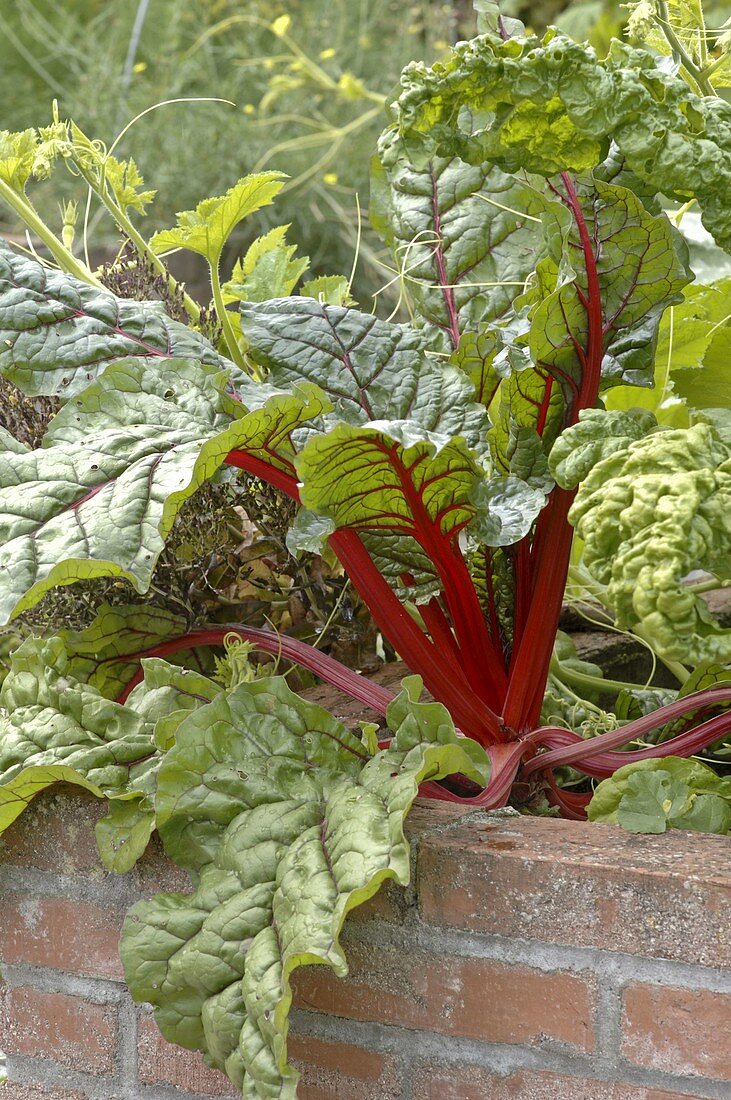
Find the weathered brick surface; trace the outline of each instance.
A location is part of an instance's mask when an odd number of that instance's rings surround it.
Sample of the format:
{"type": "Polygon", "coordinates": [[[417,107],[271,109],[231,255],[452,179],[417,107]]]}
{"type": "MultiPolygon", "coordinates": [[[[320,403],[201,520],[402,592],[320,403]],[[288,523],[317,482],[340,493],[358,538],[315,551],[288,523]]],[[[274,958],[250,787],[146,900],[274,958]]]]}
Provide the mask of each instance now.
{"type": "MultiPolygon", "coordinates": [[[[365,907],[344,938],[352,971],[343,981],[324,968],[307,968],[294,977],[298,1014],[290,1051],[302,1073],[298,1100],[669,1100],[725,1097],[731,1085],[728,1032],[731,1005],[721,964],[729,958],[728,902],[731,898],[727,840],[676,833],[663,837],[633,837],[608,827],[474,813],[465,807],[419,803],[408,828],[415,847],[414,883],[407,893],[392,887],[365,907]]],[[[135,1016],[119,985],[118,934],[128,901],[161,890],[188,890],[188,876],[167,862],[156,840],[135,871],[123,879],[105,873],[94,852],[93,827],[103,809],[91,796],[68,791],[44,795],[9,831],[0,851],[0,864],[11,864],[0,905],[0,968],[5,964],[6,988],[0,988],[0,1048],[9,1051],[12,1081],[0,1090],[0,1100],[100,1100],[236,1097],[238,1092],[222,1075],[206,1067],[199,1055],[167,1045],[144,1010],[135,1016]]]]}
{"type": "Polygon", "coordinates": [[[403,1093],[402,1073],[398,1062],[391,1056],[346,1043],[329,1042],[307,1036],[293,1035],[290,1044],[290,1051],[293,1062],[304,1074],[298,1089],[299,1100],[368,1100],[401,1100],[403,1093]]]}
{"type": "Polygon", "coordinates": [[[222,1073],[206,1066],[200,1053],[186,1050],[168,1043],[163,1038],[153,1020],[142,1015],[138,1022],[138,1079],[145,1084],[169,1084],[206,1097],[240,1097],[240,1093],[222,1073]]]}
{"type": "Polygon", "coordinates": [[[679,1094],[626,1083],[616,1083],[576,1078],[561,1074],[523,1070],[504,1076],[481,1069],[477,1066],[458,1066],[448,1071],[444,1066],[427,1064],[418,1068],[412,1100],[699,1100],[690,1093],[679,1094]]]}
{"type": "Polygon", "coordinates": [[[54,1061],[60,1065],[100,1075],[113,1072],[117,1051],[117,1025],[116,1010],[114,1006],[96,1004],[63,994],[43,992],[27,986],[2,985],[0,989],[0,1048],[7,1054],[37,1057],[54,1061]]]}
{"type": "Polygon", "coordinates": [[[731,869],[727,838],[674,831],[652,838],[629,834],[612,826],[539,818],[515,818],[494,822],[489,817],[423,838],[420,853],[420,905],[425,922],[510,937],[532,938],[552,943],[589,947],[719,966],[731,964],[731,925],[728,920],[731,869]]]}
{"type": "Polygon", "coordinates": [[[584,1051],[594,1050],[595,983],[577,974],[543,971],[476,958],[435,957],[411,950],[405,956],[397,950],[350,943],[348,950],[350,975],[346,984],[324,967],[305,968],[296,973],[294,980],[296,1006],[358,1020],[379,1021],[403,1027],[503,1043],[539,1044],[546,1039],[553,1039],[584,1051]]]}
{"type": "Polygon", "coordinates": [[[622,1053],[635,1064],[679,1074],[705,1076],[731,1081],[731,997],[702,990],[675,989],[646,984],[635,984],[624,991],[622,1053]]]}
{"type": "Polygon", "coordinates": [[[94,825],[106,812],[103,800],[97,799],[89,792],[80,793],[69,785],[60,785],[34,799],[15,828],[10,828],[0,838],[0,866],[10,865],[64,874],[85,873],[101,878],[103,874],[95,842],[94,825]],[[75,805],[74,815],[68,813],[70,798],[75,805]]]}
{"type": "Polygon", "coordinates": [[[77,1091],[70,1091],[45,1085],[22,1084],[17,1082],[7,1082],[4,1086],[0,1086],[0,1099],[5,1100],[85,1100],[84,1094],[77,1091]]]}
{"type": "Polygon", "coordinates": [[[37,897],[26,894],[13,894],[3,898],[3,920],[0,926],[0,957],[6,964],[24,963],[71,972],[90,977],[121,978],[123,974],[118,954],[118,945],[122,914],[120,910],[61,897],[37,897]]]}

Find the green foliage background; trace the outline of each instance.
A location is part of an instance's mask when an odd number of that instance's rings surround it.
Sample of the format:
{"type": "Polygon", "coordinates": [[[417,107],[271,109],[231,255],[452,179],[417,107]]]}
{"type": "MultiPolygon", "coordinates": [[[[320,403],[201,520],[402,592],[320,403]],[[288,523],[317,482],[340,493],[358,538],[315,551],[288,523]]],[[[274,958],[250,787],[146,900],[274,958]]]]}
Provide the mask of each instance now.
{"type": "MultiPolygon", "coordinates": [[[[159,109],[139,120],[119,148],[119,155],[134,157],[147,181],[159,190],[144,227],[146,234],[171,224],[176,211],[194,206],[204,196],[223,192],[233,181],[257,168],[280,168],[294,180],[308,172],[308,177],[285,195],[271,221],[294,223],[289,237],[311,256],[315,271],[351,270],[358,225],[355,192],[366,208],[369,160],[385,119],[376,102],[323,87],[307,75],[290,71],[291,54],[268,27],[279,15],[290,15],[292,39],[335,83],[347,73],[385,99],[397,81],[401,68],[411,59],[433,60],[457,35],[457,6],[424,0],[291,0],[287,3],[258,0],[150,0],[134,57],[129,55],[138,3],[109,3],[104,0],[66,0],[54,6],[35,0],[18,0],[0,7],[0,129],[17,130],[48,122],[52,99],[58,98],[61,117],[72,117],[86,133],[109,144],[128,121],[154,104],[173,97],[219,97],[234,101],[235,107],[220,103],[173,104],[159,109]],[[283,76],[295,84],[262,111],[258,105],[283,76]],[[339,145],[336,133],[326,132],[319,144],[309,143],[317,128],[352,128],[339,145]]],[[[43,217],[60,226],[61,181],[66,198],[84,193],[60,172],[52,188],[35,188],[33,196],[43,217]]],[[[376,285],[388,278],[373,263],[374,239],[367,230],[362,254],[368,282],[376,285]]],[[[93,240],[114,230],[106,219],[94,227],[93,240]]],[[[0,211],[0,229],[13,230],[5,211],[0,211]]],[[[258,233],[270,225],[265,215],[251,230],[258,233]]]]}

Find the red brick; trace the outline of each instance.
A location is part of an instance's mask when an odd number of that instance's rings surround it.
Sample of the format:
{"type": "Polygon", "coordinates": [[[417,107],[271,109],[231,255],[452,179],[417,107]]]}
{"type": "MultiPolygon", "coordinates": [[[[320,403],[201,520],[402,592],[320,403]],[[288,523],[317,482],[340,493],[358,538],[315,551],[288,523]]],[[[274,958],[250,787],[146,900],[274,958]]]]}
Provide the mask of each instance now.
{"type": "Polygon", "coordinates": [[[236,1089],[224,1074],[205,1065],[201,1053],[183,1049],[166,1041],[152,1019],[141,1015],[138,1022],[138,1074],[140,1081],[146,1084],[165,1084],[175,1086],[203,1096],[224,1097],[240,1097],[240,1090],[236,1089]]]}
{"type": "Polygon", "coordinates": [[[391,948],[376,948],[353,943],[346,949],[351,970],[349,979],[341,980],[325,967],[306,967],[296,973],[294,983],[296,1006],[352,1019],[375,1021],[496,1042],[538,1044],[545,1039],[557,1040],[585,1051],[594,1050],[595,982],[568,972],[548,972],[476,958],[444,958],[410,951],[405,956],[391,948]]]}
{"type": "Polygon", "coordinates": [[[731,963],[731,925],[728,920],[728,899],[731,886],[731,865],[726,838],[671,830],[663,836],[636,836],[613,826],[528,817],[475,819],[423,838],[420,843],[418,880],[420,912],[426,922],[490,934],[611,950],[717,966],[731,963]]]}
{"type": "Polygon", "coordinates": [[[638,1065],[684,1075],[697,1075],[731,1081],[731,996],[700,990],[677,989],[647,984],[636,984],[625,990],[623,1001],[623,1035],[621,1049],[624,1056],[638,1065]]]}
{"type": "Polygon", "coordinates": [[[61,1065],[95,1074],[103,1074],[113,1071],[116,1053],[117,1020],[115,1008],[74,998],[63,994],[42,992],[26,986],[2,986],[0,990],[0,1048],[8,1054],[23,1055],[49,1059],[61,1065]]]}
{"type": "Polygon", "coordinates": [[[302,1075],[298,1088],[298,1100],[372,1100],[400,1100],[403,1094],[401,1074],[398,1064],[392,1057],[349,1044],[325,1041],[307,1036],[291,1035],[289,1042],[289,1056],[302,1075]]]}
{"type": "Polygon", "coordinates": [[[415,1070],[412,1100],[560,1100],[651,1100],[700,1100],[690,1094],[667,1093],[663,1091],[625,1083],[611,1083],[572,1077],[545,1072],[519,1071],[506,1077],[472,1066],[456,1066],[446,1072],[443,1065],[426,1065],[415,1070]]]}
{"type": "Polygon", "coordinates": [[[94,871],[101,877],[104,873],[96,847],[94,829],[96,822],[106,813],[105,802],[86,792],[68,785],[59,785],[39,794],[0,838],[0,865],[10,865],[66,874],[94,871]]]}
{"type": "Polygon", "coordinates": [[[45,898],[15,893],[3,899],[3,920],[0,926],[0,960],[6,964],[25,963],[68,971],[82,975],[117,979],[124,976],[118,954],[118,944],[123,914],[113,909],[64,898],[45,898]]]}

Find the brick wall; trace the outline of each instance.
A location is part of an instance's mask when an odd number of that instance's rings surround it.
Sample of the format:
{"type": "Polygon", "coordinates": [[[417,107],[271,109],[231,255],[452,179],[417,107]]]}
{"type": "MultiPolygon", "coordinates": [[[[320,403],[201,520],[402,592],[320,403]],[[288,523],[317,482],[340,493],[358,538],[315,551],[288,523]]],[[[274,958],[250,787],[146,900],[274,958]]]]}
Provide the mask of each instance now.
{"type": "MultiPolygon", "coordinates": [[[[631,836],[609,827],[512,816],[462,813],[444,805],[420,804],[412,814],[416,886],[408,893],[389,888],[351,918],[346,940],[352,975],[342,982],[320,967],[297,975],[292,1053],[303,1072],[299,1100],[661,1100],[731,1096],[731,942],[728,843],[725,839],[676,833],[650,838],[631,836]]],[[[0,1048],[8,1054],[9,1083],[0,1090],[0,1100],[193,1100],[236,1095],[224,1077],[204,1066],[199,1056],[165,1044],[145,1010],[133,1006],[122,984],[116,946],[123,913],[134,900],[162,889],[187,889],[186,876],[168,863],[154,844],[134,873],[120,878],[104,873],[94,850],[93,826],[103,810],[94,798],[68,789],[41,796],[0,842],[0,1048]]]]}

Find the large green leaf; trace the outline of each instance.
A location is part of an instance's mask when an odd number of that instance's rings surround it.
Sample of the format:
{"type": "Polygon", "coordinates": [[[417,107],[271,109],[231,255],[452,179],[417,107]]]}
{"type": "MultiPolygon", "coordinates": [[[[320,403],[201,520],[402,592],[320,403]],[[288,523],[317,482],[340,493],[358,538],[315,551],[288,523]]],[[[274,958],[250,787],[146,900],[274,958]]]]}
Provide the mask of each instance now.
{"type": "Polygon", "coordinates": [[[587,475],[568,516],[584,543],[583,563],[596,580],[607,586],[607,601],[616,611],[618,626],[631,629],[639,625],[662,657],[682,662],[731,661],[731,631],[717,623],[702,598],[681,582],[694,569],[707,570],[724,578],[731,569],[731,447],[723,442],[708,424],[699,423],[688,429],[661,431],[635,441],[598,462],[587,475]]]}
{"type": "Polygon", "coordinates": [[[130,357],[155,360],[185,357],[220,366],[225,364],[205,338],[188,327],[168,317],[160,303],[126,301],[13,251],[0,239],[0,372],[30,395],[47,394],[67,399],[79,393],[111,364],[130,357]]]}
{"type": "Polygon", "coordinates": [[[154,786],[154,774],[159,756],[154,742],[152,724],[129,709],[102,697],[95,689],[71,677],[64,648],[60,638],[46,642],[30,639],[15,652],[0,694],[0,833],[12,823],[37,793],[56,782],[69,782],[86,788],[97,796],[124,800],[130,804],[115,812],[115,826],[124,818],[125,828],[111,830],[107,824],[101,825],[100,852],[107,866],[115,870],[128,869],[145,848],[153,822],[150,799],[154,786]],[[132,816],[137,826],[133,836],[128,835],[132,816]]]}
{"type": "Polygon", "coordinates": [[[150,242],[151,248],[158,254],[181,248],[195,252],[206,258],[212,267],[217,267],[226,241],[238,224],[244,219],[272,202],[283,186],[283,175],[278,172],[264,172],[242,178],[222,196],[202,200],[193,211],[178,212],[176,227],[155,234],[150,242]]]}
{"type": "Polygon", "coordinates": [[[449,160],[435,158],[419,170],[403,159],[388,169],[375,160],[371,183],[371,222],[391,249],[416,312],[416,323],[425,327],[431,343],[438,348],[452,351],[465,333],[474,332],[482,322],[493,321],[506,312],[536,262],[536,227],[529,211],[534,204],[526,187],[492,165],[468,165],[456,158],[449,160]]]}
{"type": "Polygon", "coordinates": [[[371,757],[361,742],[325,712],[292,694],[280,678],[243,685],[185,721],[160,773],[159,811],[160,833],[174,856],[202,866],[199,886],[193,895],[166,894],[134,907],[124,927],[121,951],[127,979],[135,999],[151,1001],[164,1036],[183,1045],[204,1050],[210,1063],[226,1071],[247,1098],[295,1098],[298,1073],[288,1064],[286,1047],[292,971],[303,964],[324,963],[344,975],[347,966],[338,938],[346,913],[375,893],[384,880],[409,881],[409,852],[402,825],[422,780],[460,770],[483,785],[488,774],[485,753],[473,742],[457,738],[447,712],[440,705],[418,703],[419,684],[415,677],[389,709],[388,722],[395,735],[391,747],[371,757]]]}
{"type": "Polygon", "coordinates": [[[214,368],[186,361],[169,361],[154,371],[132,359],[108,369],[105,374],[59,413],[48,430],[41,449],[21,455],[0,456],[0,615],[5,620],[35,603],[49,588],[83,578],[115,575],[127,578],[138,591],[144,592],[178,510],[202,483],[214,475],[232,449],[243,447],[256,454],[265,451],[267,460],[291,471],[291,431],[328,407],[313,387],[302,387],[298,395],[277,393],[269,387],[249,387],[256,407],[249,411],[225,392],[226,376],[214,368]]]}
{"type": "Polygon", "coordinates": [[[721,777],[713,770],[699,761],[673,757],[650,759],[623,767],[597,786],[587,812],[590,820],[607,823],[615,823],[632,832],[664,833],[668,827],[723,834],[731,833],[731,779],[721,777]]]}
{"type": "Polygon", "coordinates": [[[659,66],[653,54],[614,40],[607,57],[600,60],[592,50],[550,30],[542,40],[532,37],[504,41],[492,33],[456,46],[447,59],[429,69],[418,63],[407,67],[402,76],[402,92],[395,106],[398,131],[387,131],[381,142],[381,156],[387,162],[398,157],[405,146],[413,163],[424,164],[434,156],[458,156],[473,163],[493,162],[508,173],[523,169],[550,177],[563,171],[586,172],[601,164],[613,144],[630,171],[654,190],[683,200],[697,195],[707,227],[724,247],[731,246],[731,215],[726,199],[731,183],[731,107],[720,98],[697,96],[680,77],[659,66]],[[475,117],[484,128],[475,130],[475,117]]]}
{"type": "Polygon", "coordinates": [[[461,434],[474,443],[484,435],[487,425],[485,410],[474,403],[474,391],[462,373],[427,355],[423,336],[408,326],[391,324],[353,309],[329,306],[309,298],[284,298],[262,303],[243,303],[241,308],[243,332],[256,359],[269,369],[269,382],[283,388],[306,381],[316,383],[331,399],[337,418],[352,424],[384,419],[408,419],[426,430],[451,435],[461,434]]]}

